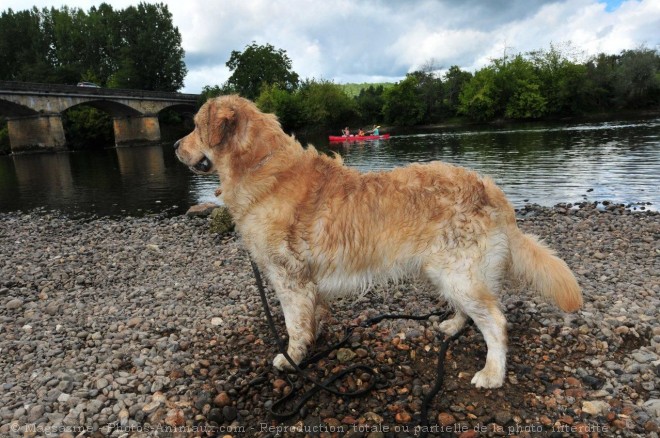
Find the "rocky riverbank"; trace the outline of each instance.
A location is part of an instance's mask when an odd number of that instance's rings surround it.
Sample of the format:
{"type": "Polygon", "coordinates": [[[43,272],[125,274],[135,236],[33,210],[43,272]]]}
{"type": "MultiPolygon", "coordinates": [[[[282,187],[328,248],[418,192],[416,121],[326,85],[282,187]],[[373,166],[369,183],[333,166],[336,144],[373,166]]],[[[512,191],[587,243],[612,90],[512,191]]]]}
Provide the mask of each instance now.
{"type": "MultiPolygon", "coordinates": [[[[206,218],[69,219],[50,212],[0,214],[0,436],[165,436],[312,436],[395,437],[417,436],[422,395],[433,386],[439,341],[436,337],[438,320],[416,322],[407,320],[383,322],[376,326],[356,329],[344,349],[309,367],[319,379],[356,362],[376,370],[377,376],[357,375],[337,384],[342,392],[357,388],[375,377],[377,385],[366,397],[348,399],[323,393],[313,396],[296,418],[279,423],[270,418],[267,409],[293,386],[310,386],[272,371],[270,364],[275,352],[246,255],[235,235],[213,236],[206,218]]],[[[660,409],[660,310],[659,253],[660,215],[655,212],[632,213],[618,206],[585,204],[579,207],[529,207],[519,212],[520,227],[545,239],[572,267],[585,291],[585,309],[574,315],[563,314],[519,286],[508,285],[502,298],[509,324],[509,360],[507,383],[497,390],[474,390],[469,381],[484,363],[486,350],[481,334],[472,327],[449,349],[445,386],[429,410],[433,436],[658,436],[660,409]]],[[[344,327],[385,312],[421,314],[442,306],[423,281],[384,286],[361,297],[335,302],[333,318],[317,344],[319,349],[341,337],[344,327]]],[[[283,321],[273,293],[270,300],[283,334],[283,321]]]]}

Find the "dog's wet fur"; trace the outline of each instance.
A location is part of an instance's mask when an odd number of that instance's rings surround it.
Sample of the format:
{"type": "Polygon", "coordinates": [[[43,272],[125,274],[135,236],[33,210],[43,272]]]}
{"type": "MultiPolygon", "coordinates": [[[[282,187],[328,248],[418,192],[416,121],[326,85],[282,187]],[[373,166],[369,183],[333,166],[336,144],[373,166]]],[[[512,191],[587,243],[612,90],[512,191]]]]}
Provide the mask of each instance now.
{"type": "MultiPolygon", "coordinates": [[[[507,342],[506,322],[497,297],[502,280],[509,275],[523,281],[566,311],[576,311],[582,304],[581,290],[568,266],[535,237],[521,232],[517,227],[514,211],[504,194],[490,179],[463,168],[439,162],[413,164],[386,172],[361,173],[343,165],[341,158],[320,154],[311,145],[304,149],[295,138],[284,133],[276,117],[262,112],[250,101],[234,95],[211,99],[204,104],[195,117],[195,130],[176,144],[177,157],[195,173],[217,173],[221,182],[220,191],[249,252],[273,287],[282,306],[289,338],[288,354],[298,363],[303,359],[316,336],[327,308],[325,298],[364,290],[373,283],[415,275],[425,275],[456,312],[452,318],[441,323],[440,329],[447,335],[456,334],[470,317],[484,336],[488,350],[485,367],[474,375],[472,383],[481,388],[501,387],[505,378],[507,342]]],[[[272,362],[278,370],[291,367],[280,353],[272,362]]]]}

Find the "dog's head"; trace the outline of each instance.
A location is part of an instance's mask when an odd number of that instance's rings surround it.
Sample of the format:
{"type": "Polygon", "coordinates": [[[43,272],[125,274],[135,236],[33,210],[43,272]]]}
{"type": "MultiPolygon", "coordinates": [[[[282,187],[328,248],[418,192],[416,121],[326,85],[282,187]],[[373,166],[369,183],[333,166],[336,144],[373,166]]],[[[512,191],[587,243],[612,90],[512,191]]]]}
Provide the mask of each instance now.
{"type": "Polygon", "coordinates": [[[174,146],[178,158],[194,172],[200,174],[217,173],[221,179],[238,181],[246,172],[262,169],[275,150],[285,148],[301,149],[299,144],[283,132],[275,115],[261,112],[254,103],[237,95],[228,95],[208,100],[200,109],[194,118],[195,128],[190,134],[176,142],[174,146]]]}
{"type": "Polygon", "coordinates": [[[218,171],[218,163],[222,150],[228,147],[235,130],[237,122],[236,104],[240,102],[238,96],[224,96],[222,97],[208,100],[200,109],[194,118],[195,128],[189,135],[177,141],[174,145],[178,159],[196,173],[201,174],[208,174],[218,171]]]}

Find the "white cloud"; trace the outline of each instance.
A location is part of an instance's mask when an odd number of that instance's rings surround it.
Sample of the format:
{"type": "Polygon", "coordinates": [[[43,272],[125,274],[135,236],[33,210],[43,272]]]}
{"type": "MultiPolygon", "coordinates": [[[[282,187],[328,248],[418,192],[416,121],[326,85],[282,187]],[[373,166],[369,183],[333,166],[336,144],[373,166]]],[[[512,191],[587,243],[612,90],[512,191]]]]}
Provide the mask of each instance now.
{"type": "MultiPolygon", "coordinates": [[[[606,5],[595,0],[467,0],[460,2],[445,0],[398,1],[376,0],[340,0],[336,1],[292,0],[225,0],[216,2],[203,0],[165,0],[181,33],[189,72],[185,82],[185,92],[199,92],[203,86],[221,84],[228,78],[229,72],[225,66],[232,50],[242,50],[253,41],[285,50],[292,61],[294,70],[303,78],[320,78],[344,82],[395,81],[432,58],[443,69],[455,64],[470,71],[479,68],[505,52],[515,53],[548,48],[550,43],[559,44],[570,40],[575,48],[591,55],[601,52],[615,53],[644,44],[655,49],[660,43],[660,0],[627,0],[610,12],[606,12],[606,5]]],[[[87,0],[1,0],[0,9],[10,8],[17,10],[48,6],[60,7],[62,3],[86,9],[103,1],[87,0]]],[[[112,6],[119,9],[134,4],[135,0],[109,0],[112,6]]]]}

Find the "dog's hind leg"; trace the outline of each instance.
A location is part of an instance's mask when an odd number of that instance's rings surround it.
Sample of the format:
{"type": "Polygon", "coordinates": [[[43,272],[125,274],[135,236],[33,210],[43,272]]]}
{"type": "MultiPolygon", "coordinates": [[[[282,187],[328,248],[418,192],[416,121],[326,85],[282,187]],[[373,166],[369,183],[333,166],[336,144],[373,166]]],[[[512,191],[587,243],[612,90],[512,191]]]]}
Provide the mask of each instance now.
{"type": "Polygon", "coordinates": [[[500,387],[504,381],[506,366],[507,337],[506,332],[506,320],[499,307],[497,298],[491,291],[486,282],[482,280],[470,270],[466,271],[444,270],[429,268],[427,274],[433,283],[439,286],[444,296],[457,310],[456,315],[441,328],[445,333],[457,332],[464,323],[466,315],[472,319],[483,335],[488,349],[485,367],[474,375],[472,382],[477,388],[493,388],[500,387]]]}
{"type": "MultiPolygon", "coordinates": [[[[285,319],[286,326],[289,338],[287,352],[288,356],[298,365],[306,355],[309,347],[315,341],[317,304],[320,299],[318,295],[316,285],[310,281],[303,281],[285,274],[283,270],[274,270],[269,273],[269,279],[275,290],[281,304],[285,319]]],[[[294,368],[281,352],[275,358],[273,362],[274,367],[281,370],[294,368]]]]}

